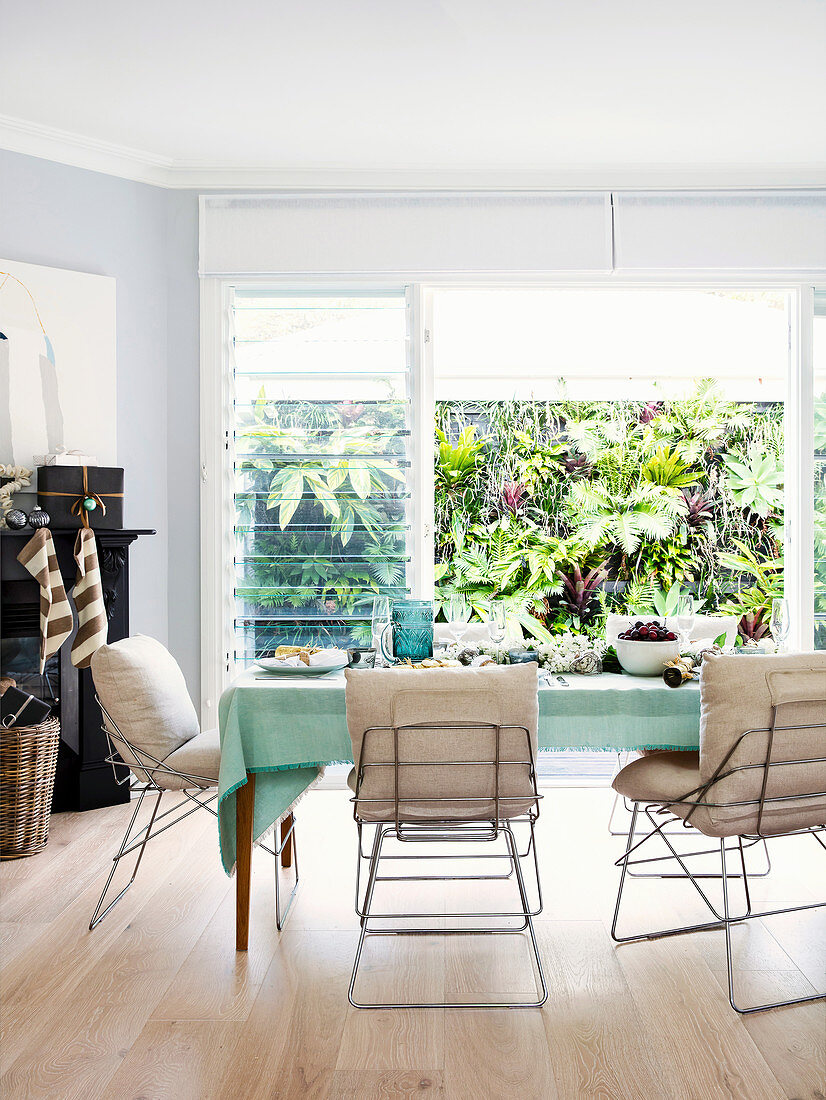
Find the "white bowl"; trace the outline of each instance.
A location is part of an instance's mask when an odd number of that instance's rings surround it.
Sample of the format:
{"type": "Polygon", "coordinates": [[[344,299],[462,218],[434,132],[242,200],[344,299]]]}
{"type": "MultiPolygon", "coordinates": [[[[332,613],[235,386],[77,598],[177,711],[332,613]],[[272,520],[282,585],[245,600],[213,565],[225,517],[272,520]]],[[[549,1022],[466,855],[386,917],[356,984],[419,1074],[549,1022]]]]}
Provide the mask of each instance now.
{"type": "Polygon", "coordinates": [[[678,657],[680,652],[680,640],[656,642],[625,640],[617,639],[614,644],[620,665],[629,674],[640,676],[660,676],[666,665],[678,657]]]}

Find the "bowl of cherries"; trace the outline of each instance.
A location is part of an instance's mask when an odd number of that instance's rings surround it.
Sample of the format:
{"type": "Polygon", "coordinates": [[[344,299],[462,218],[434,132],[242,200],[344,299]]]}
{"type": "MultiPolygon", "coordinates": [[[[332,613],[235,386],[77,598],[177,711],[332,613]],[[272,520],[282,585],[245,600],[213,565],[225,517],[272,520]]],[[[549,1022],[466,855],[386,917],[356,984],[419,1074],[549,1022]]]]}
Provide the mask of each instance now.
{"type": "Polygon", "coordinates": [[[636,620],[617,636],[615,647],[619,663],[627,673],[640,676],[656,676],[661,674],[665,666],[680,655],[680,640],[677,634],[669,629],[665,624],[656,620],[646,621],[636,620]]]}

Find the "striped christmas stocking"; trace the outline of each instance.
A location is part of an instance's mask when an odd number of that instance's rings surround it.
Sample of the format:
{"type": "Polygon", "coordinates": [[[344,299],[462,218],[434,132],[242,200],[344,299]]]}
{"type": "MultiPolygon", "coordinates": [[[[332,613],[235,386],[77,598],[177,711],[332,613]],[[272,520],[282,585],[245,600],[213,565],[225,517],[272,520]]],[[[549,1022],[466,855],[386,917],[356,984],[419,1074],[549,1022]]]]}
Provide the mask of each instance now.
{"type": "Polygon", "coordinates": [[[72,610],[66,595],[57,561],[55,549],[51,532],[41,527],[18,554],[18,560],[40,585],[40,674],[44,672],[46,660],[54,655],[73,630],[72,610]]]}
{"type": "Polygon", "coordinates": [[[72,664],[79,668],[89,667],[94,652],[107,641],[108,622],[103,597],[95,537],[91,528],[82,527],[78,532],[73,553],[77,564],[77,579],[72,593],[78,616],[78,630],[71,649],[72,664]]]}

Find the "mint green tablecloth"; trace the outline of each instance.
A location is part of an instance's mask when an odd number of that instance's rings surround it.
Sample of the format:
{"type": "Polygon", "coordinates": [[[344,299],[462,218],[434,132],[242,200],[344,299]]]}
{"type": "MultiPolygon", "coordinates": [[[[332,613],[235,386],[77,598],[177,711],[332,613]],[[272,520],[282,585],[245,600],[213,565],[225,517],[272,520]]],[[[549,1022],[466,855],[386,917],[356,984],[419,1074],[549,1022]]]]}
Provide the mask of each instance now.
{"type": "MultiPolygon", "coordinates": [[[[222,696],[219,709],[221,760],[219,779],[219,836],[223,866],[229,874],[235,863],[235,791],[246,782],[246,772],[256,773],[254,835],[257,840],[279,819],[316,778],[321,767],[328,763],[352,761],[352,749],[346,725],[343,672],[315,678],[276,678],[252,669],[238,677],[222,696]]],[[[699,686],[692,682],[671,690],[659,679],[608,674],[590,677],[566,675],[567,688],[556,682],[539,688],[539,750],[583,749],[620,751],[644,748],[697,749],[699,738],[699,686]]]]}

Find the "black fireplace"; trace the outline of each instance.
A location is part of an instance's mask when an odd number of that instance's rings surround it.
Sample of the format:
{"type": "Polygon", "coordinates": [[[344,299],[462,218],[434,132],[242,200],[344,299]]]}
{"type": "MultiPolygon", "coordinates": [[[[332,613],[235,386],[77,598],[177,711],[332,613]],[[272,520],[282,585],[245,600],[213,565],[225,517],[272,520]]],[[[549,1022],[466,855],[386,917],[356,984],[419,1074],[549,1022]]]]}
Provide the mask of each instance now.
{"type": "MultiPolygon", "coordinates": [[[[40,602],[38,585],[17,560],[17,554],[34,532],[2,530],[0,537],[0,675],[13,678],[21,688],[50,703],[61,724],[61,740],[53,804],[54,811],[85,810],[129,801],[128,787],[116,784],[111,765],[106,760],[108,748],[89,670],[75,670],[70,661],[71,639],[67,640],[56,655],[48,661],[43,677],[39,673],[40,602]]],[[[108,640],[113,642],[129,635],[129,547],[139,536],[155,534],[152,530],[95,530],[105,604],[109,621],[108,640]]],[[[72,555],[77,530],[52,529],[58,562],[67,594],[75,582],[76,564],[72,555]]]]}

